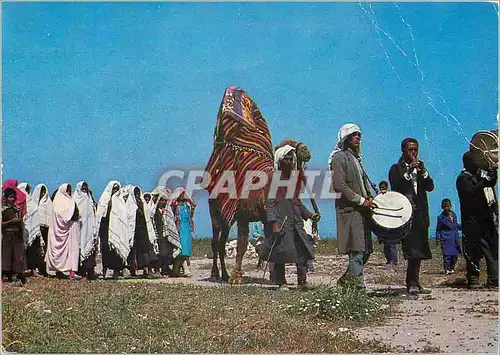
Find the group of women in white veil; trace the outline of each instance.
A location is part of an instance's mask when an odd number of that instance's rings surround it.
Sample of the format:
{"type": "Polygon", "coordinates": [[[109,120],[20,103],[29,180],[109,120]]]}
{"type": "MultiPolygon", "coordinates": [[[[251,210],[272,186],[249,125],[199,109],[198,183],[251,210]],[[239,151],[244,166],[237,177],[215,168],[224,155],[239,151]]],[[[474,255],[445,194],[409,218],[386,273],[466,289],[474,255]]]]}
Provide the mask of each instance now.
{"type": "Polygon", "coordinates": [[[95,221],[95,205],[86,182],[82,181],[76,185],[74,192],[71,185],[67,183],[60,185],[50,198],[46,184],[37,184],[31,194],[31,188],[26,182],[18,185],[19,190],[25,195],[25,214],[23,218],[23,237],[26,250],[26,266],[32,276],[36,270],[42,275],[55,274],[60,278],[68,274],[71,280],[78,274],[86,273],[91,278],[95,263],[95,245],[96,239],[93,233],[95,221]]]}
{"type": "MultiPolygon", "coordinates": [[[[22,232],[26,259],[25,267],[34,275],[36,270],[43,275],[54,274],[60,278],[67,274],[71,280],[79,277],[96,278],[96,264],[101,260],[103,279],[111,269],[114,277],[123,276],[124,269],[129,269],[130,275],[155,276],[161,277],[176,276],[190,276],[189,267],[189,256],[191,252],[192,234],[188,243],[180,238],[179,229],[184,236],[186,228],[179,223],[185,213],[185,201],[189,202],[191,218],[196,205],[183,189],[172,192],[167,188],[157,188],[149,193],[143,193],[140,187],[135,185],[122,185],[117,181],[109,181],[98,202],[94,201],[87,182],[80,181],[73,192],[71,184],[63,184],[49,197],[47,186],[43,184],[36,185],[31,194],[31,187],[26,183],[16,184],[18,193],[24,197],[22,208],[23,214],[22,232]]],[[[193,230],[194,226],[191,221],[189,229],[193,230]]]]}
{"type": "Polygon", "coordinates": [[[103,277],[106,277],[108,268],[113,270],[113,277],[122,277],[124,269],[128,268],[131,276],[136,276],[138,271],[142,270],[142,276],[157,276],[161,277],[176,276],[190,276],[188,261],[182,254],[182,247],[179,235],[179,227],[176,221],[176,206],[185,192],[182,188],[172,192],[167,188],[157,187],[151,192],[143,192],[139,186],[131,185],[121,186],[118,181],[110,181],[106,187],[99,201],[98,206],[96,227],[101,243],[101,251],[103,270],[103,277]]]}

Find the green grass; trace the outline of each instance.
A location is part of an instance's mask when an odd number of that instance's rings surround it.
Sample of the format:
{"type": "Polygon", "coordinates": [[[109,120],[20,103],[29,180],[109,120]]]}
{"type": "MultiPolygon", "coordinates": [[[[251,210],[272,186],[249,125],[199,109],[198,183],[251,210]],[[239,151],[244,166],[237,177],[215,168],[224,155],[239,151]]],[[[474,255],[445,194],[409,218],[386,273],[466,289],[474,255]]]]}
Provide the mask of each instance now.
{"type": "MultiPolygon", "coordinates": [[[[139,282],[133,283],[110,281],[90,282],[35,278],[26,287],[5,286],[2,293],[3,319],[3,346],[8,351],[36,353],[115,353],[178,352],[185,353],[206,352],[211,353],[300,352],[361,353],[391,350],[376,342],[361,342],[347,332],[337,332],[339,328],[352,326],[354,321],[344,317],[325,319],[309,313],[291,312],[286,306],[309,294],[296,291],[282,292],[256,287],[207,287],[139,282]]],[[[381,313],[365,319],[367,324],[382,320],[381,313]]],[[[357,307],[353,299],[350,307],[357,307]]]]}
{"type": "Polygon", "coordinates": [[[381,319],[396,303],[395,299],[391,300],[380,298],[370,297],[364,292],[359,292],[356,288],[354,284],[347,287],[332,287],[322,285],[312,291],[305,294],[297,300],[283,307],[292,314],[305,315],[312,315],[318,318],[333,321],[347,321],[352,323],[356,326],[363,324],[368,324],[381,319]]]}
{"type": "Polygon", "coordinates": [[[199,257],[203,258],[207,255],[212,255],[212,250],[211,239],[195,239],[193,240],[192,251],[192,255],[195,257],[199,257]]]}

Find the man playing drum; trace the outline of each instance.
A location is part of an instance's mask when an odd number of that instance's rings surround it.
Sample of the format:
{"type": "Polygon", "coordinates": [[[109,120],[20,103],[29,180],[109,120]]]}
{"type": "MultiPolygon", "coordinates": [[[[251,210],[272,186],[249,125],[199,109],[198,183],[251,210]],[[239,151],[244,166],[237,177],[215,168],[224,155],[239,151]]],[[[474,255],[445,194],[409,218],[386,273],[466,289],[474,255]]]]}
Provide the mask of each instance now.
{"type": "Polygon", "coordinates": [[[360,153],[361,132],[359,127],[353,123],[342,126],[338,134],[338,142],[331,154],[329,164],[332,171],[332,180],[334,192],[340,193],[340,197],[336,199],[335,204],[336,212],[338,248],[340,253],[348,255],[349,259],[348,269],[338,282],[340,286],[348,284],[350,279],[360,289],[365,289],[363,259],[367,257],[372,251],[371,233],[367,221],[369,217],[369,208],[377,207],[371,200],[368,180],[362,169],[360,153]]]}
{"type": "Polygon", "coordinates": [[[392,165],[389,174],[389,178],[392,190],[400,193],[406,196],[411,203],[413,210],[413,217],[411,229],[407,236],[402,241],[402,246],[404,258],[408,260],[406,276],[406,286],[409,294],[414,295],[430,293],[430,290],[426,290],[420,285],[419,276],[421,261],[432,258],[431,252],[428,239],[428,230],[430,225],[427,192],[434,191],[434,182],[425,167],[424,162],[418,159],[418,141],[413,138],[405,138],[401,143],[402,155],[397,164],[392,165]]]}

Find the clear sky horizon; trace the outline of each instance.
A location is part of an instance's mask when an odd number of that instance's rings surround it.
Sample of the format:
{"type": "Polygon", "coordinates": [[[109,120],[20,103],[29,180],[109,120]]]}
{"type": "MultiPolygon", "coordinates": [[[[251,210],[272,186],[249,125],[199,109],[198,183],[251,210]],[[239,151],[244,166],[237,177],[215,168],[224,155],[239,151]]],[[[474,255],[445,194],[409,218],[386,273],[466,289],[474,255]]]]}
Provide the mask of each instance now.
{"type": "MultiPolygon", "coordinates": [[[[387,178],[389,169],[400,157],[400,142],[411,135],[420,141],[420,155],[435,180],[436,190],[430,194],[431,236],[443,197],[452,198],[455,211],[460,213],[455,181],[461,169],[461,156],[468,148],[467,140],[478,130],[498,128],[498,10],[493,3],[84,3],[4,3],[2,7],[3,180],[13,178],[32,184],[45,183],[51,192],[63,183],[86,180],[98,199],[109,179],[138,185],[150,191],[167,168],[203,169],[210,155],[217,112],[225,88],[230,85],[241,86],[254,99],[269,124],[274,144],[289,136],[307,143],[313,156],[308,168],[325,168],[340,127],[350,121],[360,126],[363,134],[363,164],[374,183],[387,178]]],[[[333,201],[319,201],[323,218],[319,225],[321,236],[336,235],[333,201]]],[[[199,206],[195,219],[199,237],[212,236],[205,194],[198,194],[199,206]]]]}

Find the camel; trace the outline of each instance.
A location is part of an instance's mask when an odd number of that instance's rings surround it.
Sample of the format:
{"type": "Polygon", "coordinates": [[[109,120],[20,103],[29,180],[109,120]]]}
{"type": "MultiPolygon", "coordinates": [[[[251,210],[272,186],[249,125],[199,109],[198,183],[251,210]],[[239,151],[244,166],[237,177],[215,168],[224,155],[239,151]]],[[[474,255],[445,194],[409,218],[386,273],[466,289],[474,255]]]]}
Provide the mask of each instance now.
{"type": "MultiPolygon", "coordinates": [[[[274,157],[270,131],[266,122],[256,104],[243,89],[233,86],[226,88],[218,114],[216,127],[214,135],[214,149],[205,169],[210,175],[212,179],[206,189],[210,194],[226,171],[234,170],[235,174],[237,197],[231,198],[226,194],[219,194],[213,198],[209,198],[209,209],[211,218],[213,235],[212,240],[213,262],[211,275],[212,279],[225,281],[234,284],[244,283],[242,261],[248,245],[249,223],[259,221],[266,222],[266,198],[274,168],[274,157]],[[239,198],[244,188],[245,173],[252,170],[257,170],[264,173],[269,177],[267,185],[257,190],[251,191],[247,198],[239,198]],[[237,222],[237,253],[234,266],[230,278],[225,264],[225,245],[227,241],[230,229],[237,222]],[[222,275],[219,274],[217,258],[219,258],[222,275]]],[[[289,144],[296,148],[299,170],[311,157],[308,146],[291,138],[280,143],[278,147],[289,144]]]]}

